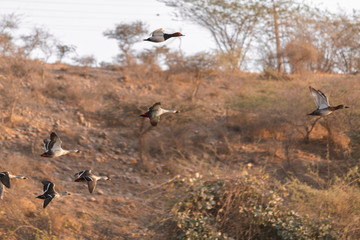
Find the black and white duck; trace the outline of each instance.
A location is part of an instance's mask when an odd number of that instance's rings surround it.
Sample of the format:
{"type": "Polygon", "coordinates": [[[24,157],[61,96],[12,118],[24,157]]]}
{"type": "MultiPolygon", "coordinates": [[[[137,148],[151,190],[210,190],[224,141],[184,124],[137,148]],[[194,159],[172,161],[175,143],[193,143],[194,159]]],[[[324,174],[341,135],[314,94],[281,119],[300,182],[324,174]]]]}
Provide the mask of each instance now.
{"type": "Polygon", "coordinates": [[[46,180],[44,180],[42,181],[43,187],[43,193],[40,195],[36,197],[40,199],[44,199],[43,209],[44,208],[46,208],[49,203],[54,199],[65,195],[71,195],[70,193],[66,192],[59,193],[55,191],[55,184],[50,181],[46,180]]]}

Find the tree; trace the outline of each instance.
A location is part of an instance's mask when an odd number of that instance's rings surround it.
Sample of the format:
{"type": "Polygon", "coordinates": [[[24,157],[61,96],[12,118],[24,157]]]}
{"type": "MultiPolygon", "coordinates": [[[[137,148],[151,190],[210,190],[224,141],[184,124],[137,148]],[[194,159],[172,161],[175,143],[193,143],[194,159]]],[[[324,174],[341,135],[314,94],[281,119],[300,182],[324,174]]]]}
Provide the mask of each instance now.
{"type": "Polygon", "coordinates": [[[314,38],[314,44],[319,50],[321,54],[318,64],[318,71],[325,72],[333,72],[352,73],[360,71],[359,65],[360,57],[360,17],[359,13],[355,12],[351,15],[343,13],[334,14],[326,12],[322,15],[323,17],[315,24],[315,30],[321,35],[314,38]]]}
{"type": "Polygon", "coordinates": [[[283,56],[287,58],[290,68],[290,72],[293,73],[301,73],[306,70],[308,71],[312,71],[316,69],[316,65],[318,57],[318,53],[316,48],[309,42],[306,41],[306,39],[295,39],[297,40],[290,41],[285,48],[283,52],[283,56]]]}
{"type": "Polygon", "coordinates": [[[82,66],[86,67],[90,67],[96,65],[97,62],[95,57],[92,55],[84,55],[86,56],[79,57],[75,57],[73,58],[74,62],[82,66]]]}
{"type": "Polygon", "coordinates": [[[191,94],[189,97],[192,101],[196,98],[198,91],[200,87],[204,82],[207,76],[209,76],[217,67],[217,63],[213,55],[206,52],[200,52],[190,56],[185,57],[181,52],[170,52],[166,57],[166,63],[169,69],[169,74],[187,73],[187,77],[192,83],[192,87],[191,94]]]}
{"type": "Polygon", "coordinates": [[[83,66],[82,70],[80,74],[80,76],[84,76],[82,77],[87,78],[90,76],[88,72],[89,69],[88,68],[96,65],[97,62],[95,57],[92,55],[83,55],[85,56],[78,57],[74,57],[73,60],[76,63],[82,66],[83,66]]]}
{"type": "Polygon", "coordinates": [[[56,46],[57,55],[59,63],[60,61],[61,63],[62,59],[72,53],[76,52],[76,46],[72,45],[58,44],[56,46]]]}
{"type": "Polygon", "coordinates": [[[0,54],[1,56],[5,56],[12,55],[14,52],[16,48],[15,44],[13,42],[13,38],[12,31],[13,31],[17,29],[20,22],[20,20],[18,16],[14,14],[9,14],[11,15],[2,15],[0,21],[0,54]]]}
{"type": "Polygon", "coordinates": [[[278,17],[277,8],[275,1],[276,0],[272,0],[273,8],[273,14],[274,26],[274,30],[276,42],[276,53],[277,65],[277,69],[279,73],[283,71],[282,68],[281,50],[280,42],[279,27],[278,17]]]}
{"type": "Polygon", "coordinates": [[[121,52],[118,56],[118,58],[121,63],[125,63],[125,65],[129,66],[133,64],[133,50],[132,48],[134,44],[142,40],[144,34],[148,32],[147,27],[146,29],[146,24],[140,21],[137,21],[129,24],[123,23],[116,25],[114,30],[108,30],[103,33],[104,36],[110,39],[114,39],[118,41],[118,46],[121,52]]]}
{"type": "Polygon", "coordinates": [[[262,7],[261,1],[237,0],[159,0],[167,5],[178,9],[182,17],[195,23],[209,30],[217,46],[220,55],[229,65],[231,69],[239,69],[243,68],[246,56],[253,42],[258,23],[263,16],[264,10],[262,7]]]}
{"type": "Polygon", "coordinates": [[[314,11],[307,5],[303,3],[299,3],[295,0],[264,0],[260,2],[265,12],[263,20],[261,18],[259,29],[256,36],[259,55],[261,60],[264,65],[263,68],[266,69],[268,68],[276,70],[280,73],[289,68],[285,66],[286,62],[284,58],[284,51],[288,43],[299,37],[305,40],[303,28],[306,28],[306,22],[314,15],[314,11]]]}
{"type": "Polygon", "coordinates": [[[41,28],[34,28],[30,34],[26,35],[23,35],[19,38],[22,40],[24,44],[21,48],[27,58],[34,53],[35,50],[39,50],[42,55],[46,61],[50,58],[53,53],[56,42],[54,36],[47,31],[41,28]]]}
{"type": "Polygon", "coordinates": [[[170,49],[163,45],[161,46],[155,46],[151,49],[148,49],[138,54],[138,57],[143,64],[150,70],[153,71],[157,70],[161,70],[161,60],[165,59],[170,50],[170,49]]]}

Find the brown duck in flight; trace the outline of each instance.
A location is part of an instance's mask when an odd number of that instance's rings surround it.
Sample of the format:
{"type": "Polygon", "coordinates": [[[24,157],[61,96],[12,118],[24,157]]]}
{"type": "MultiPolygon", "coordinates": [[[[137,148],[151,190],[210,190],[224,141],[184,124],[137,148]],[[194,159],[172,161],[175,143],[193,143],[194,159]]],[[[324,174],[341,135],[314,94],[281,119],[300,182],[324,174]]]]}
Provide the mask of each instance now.
{"type": "Polygon", "coordinates": [[[168,110],[161,108],[161,104],[162,103],[158,102],[151,106],[146,113],[140,115],[141,117],[145,117],[150,119],[150,122],[152,126],[156,126],[160,120],[160,116],[163,114],[168,113],[179,113],[179,111],[175,110],[168,110]]]}
{"type": "Polygon", "coordinates": [[[309,115],[322,116],[326,116],[339,109],[350,108],[341,104],[342,105],[334,106],[330,106],[329,101],[327,97],[324,93],[309,86],[310,91],[314,99],[317,109],[311,113],[307,114],[309,115]]]}

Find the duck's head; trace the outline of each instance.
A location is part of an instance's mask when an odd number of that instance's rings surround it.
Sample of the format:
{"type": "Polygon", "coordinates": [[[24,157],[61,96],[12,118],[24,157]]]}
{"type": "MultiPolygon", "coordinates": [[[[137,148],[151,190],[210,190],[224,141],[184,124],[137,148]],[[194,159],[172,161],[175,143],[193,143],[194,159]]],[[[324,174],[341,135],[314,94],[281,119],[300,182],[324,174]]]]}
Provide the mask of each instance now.
{"type": "Polygon", "coordinates": [[[340,109],[349,108],[351,107],[345,106],[341,104],[341,105],[336,106],[336,109],[340,109]]]}
{"type": "Polygon", "coordinates": [[[174,32],[176,33],[171,34],[173,37],[186,36],[184,35],[183,34],[179,32],[174,32]]]}

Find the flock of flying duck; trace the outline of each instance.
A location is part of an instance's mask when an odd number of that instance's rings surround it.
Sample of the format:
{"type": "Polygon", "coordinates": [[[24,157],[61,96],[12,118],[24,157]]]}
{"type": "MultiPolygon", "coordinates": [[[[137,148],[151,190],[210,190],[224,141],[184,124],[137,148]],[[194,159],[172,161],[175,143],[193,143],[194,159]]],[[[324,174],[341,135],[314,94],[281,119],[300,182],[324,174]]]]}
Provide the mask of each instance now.
{"type": "MultiPolygon", "coordinates": [[[[55,132],[51,132],[50,139],[44,139],[44,144],[45,152],[39,156],[43,157],[54,158],[62,156],[71,153],[78,153],[80,150],[74,149],[68,150],[61,147],[62,142],[55,132]]],[[[73,176],[75,177],[74,182],[87,182],[89,192],[92,194],[96,186],[97,180],[112,180],[107,176],[98,176],[93,174],[91,170],[84,170],[77,173],[73,176]]],[[[43,193],[36,197],[40,199],[44,199],[43,208],[46,208],[51,201],[56,198],[60,197],[64,195],[71,195],[67,192],[58,193],[55,189],[55,184],[47,180],[42,180],[43,188],[43,193]]],[[[180,111],[174,110],[168,110],[161,107],[161,103],[157,102],[152,106],[143,114],[139,116],[149,118],[152,126],[156,126],[160,120],[160,116],[166,113],[177,113],[180,111]]],[[[9,188],[11,187],[10,180],[14,178],[19,179],[27,179],[29,178],[19,175],[13,175],[8,172],[0,172],[0,199],[3,199],[4,187],[9,188]]]]}
{"type": "MultiPolygon", "coordinates": [[[[309,87],[311,94],[314,99],[317,109],[308,115],[320,116],[321,117],[326,116],[339,109],[350,108],[344,105],[330,106],[327,96],[322,92],[311,87],[309,87]]],[[[45,152],[39,156],[44,157],[53,158],[72,153],[77,153],[80,151],[75,149],[69,150],[63,149],[61,146],[62,142],[55,132],[50,133],[50,139],[44,139],[45,152]]],[[[74,175],[74,182],[86,182],[88,186],[89,193],[93,193],[98,180],[110,180],[109,176],[98,176],[93,174],[91,170],[84,170],[74,175]]],[[[43,208],[46,208],[53,199],[66,195],[71,195],[67,192],[58,193],[55,189],[55,184],[47,180],[42,180],[43,188],[43,193],[36,198],[44,199],[43,208]]],[[[142,117],[149,118],[151,125],[156,127],[162,114],[169,113],[179,113],[179,110],[172,110],[162,109],[160,101],[151,106],[145,113],[140,115],[142,117]]],[[[10,188],[11,179],[27,179],[29,178],[19,175],[13,175],[8,172],[0,172],[0,199],[3,199],[4,187],[10,188]]],[[[163,42],[172,37],[176,37],[185,36],[178,32],[171,34],[164,33],[163,29],[157,29],[152,33],[150,37],[143,41],[159,42],[163,42]]]]}

